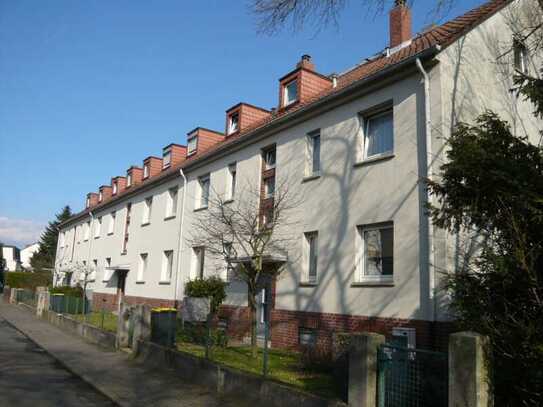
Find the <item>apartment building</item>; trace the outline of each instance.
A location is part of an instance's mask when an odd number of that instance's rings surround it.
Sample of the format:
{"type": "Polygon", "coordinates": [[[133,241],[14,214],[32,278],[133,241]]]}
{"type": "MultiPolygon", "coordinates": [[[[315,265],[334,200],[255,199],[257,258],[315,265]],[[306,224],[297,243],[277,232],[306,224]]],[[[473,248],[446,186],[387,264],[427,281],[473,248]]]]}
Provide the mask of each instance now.
{"type": "Polygon", "coordinates": [[[205,248],[190,246],[191,224],[201,211],[207,211],[211,193],[235,200],[247,199],[242,185],[258,185],[263,206],[282,179],[288,179],[302,198],[290,232],[299,237],[289,248],[281,275],[259,297],[260,324],[264,322],[266,306],[271,308],[272,346],[292,347],[306,343],[330,344],[333,332],[368,330],[407,338],[411,346],[440,347],[451,328],[451,316],[446,313],[447,295],[439,286],[444,273],[453,272],[463,251],[461,239],[431,226],[425,210],[429,198],[422,179],[437,177],[446,149],[446,136],[457,121],[469,121],[485,109],[492,109],[511,122],[519,134],[536,134],[541,125],[532,115],[532,107],[512,92],[514,69],[535,72],[542,56],[532,55],[516,36],[515,20],[529,17],[535,0],[494,0],[446,23],[412,35],[410,10],[401,0],[390,11],[390,44],[387,48],[340,74],[321,74],[308,54],[278,80],[278,106],[270,110],[242,102],[226,110],[224,133],[199,127],[187,133],[187,145],[168,144],[160,155],[148,157],[87,196],[85,209],[61,225],[56,263],[55,283],[76,284],[88,269],[89,293],[96,307],[116,308],[121,301],[159,306],[181,306],[186,281],[201,276],[218,275],[229,281],[227,298],[219,315],[233,335],[243,336],[247,330],[247,290],[243,283],[229,277],[228,267],[207,255],[205,248]]]}

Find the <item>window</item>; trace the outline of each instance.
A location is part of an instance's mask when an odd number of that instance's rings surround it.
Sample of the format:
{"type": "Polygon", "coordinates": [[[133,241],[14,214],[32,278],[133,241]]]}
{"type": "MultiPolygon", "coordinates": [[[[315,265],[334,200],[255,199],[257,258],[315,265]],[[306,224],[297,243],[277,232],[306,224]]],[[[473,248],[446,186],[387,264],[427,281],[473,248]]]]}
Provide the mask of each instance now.
{"type": "Polygon", "coordinates": [[[387,224],[387,225],[359,227],[359,237],[360,245],[357,251],[359,254],[358,264],[359,278],[362,281],[392,282],[393,278],[393,224],[387,224]]]}
{"type": "Polygon", "coordinates": [[[145,178],[149,177],[149,164],[144,164],[143,171],[143,178],[145,178]]]}
{"type": "Polygon", "coordinates": [[[268,170],[276,167],[276,152],[274,148],[273,150],[269,150],[264,153],[265,166],[265,170],[268,170]]]}
{"type": "Polygon", "coordinates": [[[227,195],[228,199],[233,199],[235,194],[236,182],[236,176],[237,172],[236,165],[235,163],[228,165],[227,180],[227,195]]]}
{"type": "Polygon", "coordinates": [[[514,63],[514,67],[516,71],[523,73],[528,73],[528,51],[525,45],[522,41],[515,39],[513,43],[514,63]]]}
{"type": "Polygon", "coordinates": [[[132,176],[130,172],[128,175],[127,173],[127,184],[126,182],[127,187],[131,186],[132,182],[132,176]]]}
{"type": "Polygon", "coordinates": [[[283,105],[287,106],[297,101],[298,97],[298,93],[297,80],[293,80],[284,86],[283,105]]]}
{"type": "Polygon", "coordinates": [[[116,194],[117,192],[117,181],[114,181],[112,187],[112,194],[116,194]]]}
{"type": "Polygon", "coordinates": [[[149,224],[151,219],[152,203],[152,197],[149,197],[144,200],[142,219],[142,225],[144,225],[149,224]]]}
{"type": "Polygon", "coordinates": [[[102,202],[103,198],[103,194],[101,190],[99,193],[99,202],[102,202]]]}
{"type": "Polygon", "coordinates": [[[144,276],[145,278],[148,262],[148,254],[146,253],[141,253],[139,257],[139,261],[137,277],[137,281],[140,282],[144,281],[144,276]]]}
{"type": "Polygon", "coordinates": [[[94,237],[96,238],[100,237],[101,232],[102,218],[103,217],[98,217],[95,222],[95,232],[94,237]]]}
{"type": "Polygon", "coordinates": [[[87,221],[84,228],[84,241],[87,241],[89,239],[90,229],[90,221],[87,221]]]}
{"type": "Polygon", "coordinates": [[[131,217],[131,210],[132,204],[128,202],[127,207],[125,225],[124,236],[122,248],[122,252],[120,253],[124,254],[127,252],[127,248],[129,237],[129,229],[131,217]]]}
{"type": "Polygon", "coordinates": [[[189,138],[187,142],[187,155],[190,155],[196,152],[197,148],[198,137],[196,136],[192,136],[194,137],[189,138]]]}
{"type": "Polygon", "coordinates": [[[87,197],[86,202],[86,207],[87,209],[90,205],[90,199],[91,198],[87,197]]]}
{"type": "Polygon", "coordinates": [[[364,159],[365,159],[393,152],[393,113],[391,109],[384,112],[365,118],[364,141],[364,159]]]}
{"type": "Polygon", "coordinates": [[[166,212],[166,216],[167,218],[176,216],[177,208],[178,191],[177,188],[172,188],[168,190],[167,195],[166,212]]]}
{"type": "Polygon", "coordinates": [[[308,168],[307,175],[318,175],[320,172],[320,132],[315,132],[317,133],[312,133],[308,135],[308,141],[309,141],[308,145],[309,149],[309,163],[308,168]]]}
{"type": "Polygon", "coordinates": [[[274,196],[275,188],[275,177],[269,177],[264,180],[265,186],[265,198],[271,198],[274,196]]]}
{"type": "Polygon", "coordinates": [[[111,266],[111,257],[110,259],[109,257],[105,259],[104,270],[102,281],[108,281],[109,279],[109,275],[111,271],[112,270],[109,270],[111,266]]]}
{"type": "Polygon", "coordinates": [[[232,113],[229,117],[228,128],[228,134],[230,134],[234,133],[239,130],[239,114],[237,111],[236,113],[232,113]]]}
{"type": "Polygon", "coordinates": [[[300,345],[309,346],[315,346],[316,344],[316,330],[311,328],[299,327],[299,331],[298,335],[299,343],[300,345]]]}
{"type": "Polygon", "coordinates": [[[98,268],[98,261],[99,260],[95,259],[93,261],[93,266],[92,270],[89,271],[85,270],[85,274],[86,272],[88,276],[88,281],[95,281],[96,276],[98,268]]]}
{"type": "Polygon", "coordinates": [[[208,206],[209,201],[210,183],[210,175],[206,175],[199,178],[200,196],[199,206],[200,208],[204,208],[208,206]]]}
{"type": "Polygon", "coordinates": [[[162,268],[161,281],[163,282],[167,282],[171,281],[173,264],[173,252],[172,250],[168,250],[163,252],[163,259],[162,268]]]}
{"type": "Polygon", "coordinates": [[[304,234],[305,240],[305,256],[307,275],[305,280],[309,283],[317,283],[317,273],[318,251],[318,232],[309,232],[304,234]]]}
{"type": "Polygon", "coordinates": [[[231,263],[230,261],[233,254],[234,256],[232,243],[228,242],[224,242],[223,244],[223,248],[225,260],[224,276],[224,280],[228,282],[233,280],[234,274],[234,267],[231,263]]]}
{"type": "Polygon", "coordinates": [[[112,212],[110,216],[110,219],[108,227],[108,235],[110,235],[114,233],[115,223],[116,216],[116,212],[112,212]]]}
{"type": "Polygon", "coordinates": [[[205,252],[205,248],[201,246],[202,247],[194,247],[193,250],[192,274],[192,278],[203,278],[204,274],[204,266],[205,252]]]}
{"type": "Polygon", "coordinates": [[[163,168],[166,168],[170,166],[171,162],[171,149],[169,148],[163,152],[163,168]]]}

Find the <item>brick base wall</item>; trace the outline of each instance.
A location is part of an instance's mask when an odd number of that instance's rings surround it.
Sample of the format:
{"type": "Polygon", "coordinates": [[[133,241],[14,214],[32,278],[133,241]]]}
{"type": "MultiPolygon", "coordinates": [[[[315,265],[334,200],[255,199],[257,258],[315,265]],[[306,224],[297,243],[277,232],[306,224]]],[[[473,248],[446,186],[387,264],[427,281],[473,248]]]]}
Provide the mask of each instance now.
{"type": "MultiPolygon", "coordinates": [[[[299,347],[299,328],[312,328],[316,333],[317,345],[324,348],[331,348],[333,334],[340,332],[359,332],[366,331],[380,333],[391,339],[393,327],[403,327],[416,328],[416,347],[421,348],[446,351],[448,346],[448,335],[456,330],[453,322],[437,322],[389,318],[370,317],[342,314],[308,312],[273,309],[271,313],[271,338],[272,346],[277,347],[294,349],[299,347]]],[[[218,318],[227,322],[227,332],[230,337],[241,339],[249,334],[250,328],[249,311],[248,307],[239,307],[224,305],[219,310],[218,318]]],[[[93,292],[93,309],[104,309],[112,311],[117,310],[117,295],[93,292]]],[[[130,305],[146,304],[152,307],[174,307],[174,301],[156,298],[125,296],[124,301],[130,305]]]]}

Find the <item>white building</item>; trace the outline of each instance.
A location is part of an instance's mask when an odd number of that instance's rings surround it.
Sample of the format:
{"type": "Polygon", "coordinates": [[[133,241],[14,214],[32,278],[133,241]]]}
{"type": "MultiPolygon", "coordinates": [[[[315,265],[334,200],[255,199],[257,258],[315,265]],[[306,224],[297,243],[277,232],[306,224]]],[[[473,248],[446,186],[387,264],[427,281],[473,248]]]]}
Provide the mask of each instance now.
{"type": "Polygon", "coordinates": [[[38,242],[27,245],[24,248],[20,250],[20,254],[21,264],[24,269],[31,269],[32,267],[30,263],[32,257],[39,249],[40,246],[38,242]]]}
{"type": "Polygon", "coordinates": [[[2,245],[2,256],[5,261],[6,267],[5,265],[5,270],[11,272],[20,270],[21,263],[20,258],[20,250],[16,246],[8,245],[2,245]]]}
{"type": "MultiPolygon", "coordinates": [[[[225,133],[199,127],[188,133],[188,145],[169,144],[159,157],[147,157],[141,167],[133,166],[87,197],[86,208],[61,225],[56,263],[57,283],[79,264],[92,270],[90,288],[95,306],[116,307],[119,301],[177,306],[183,297],[185,282],[201,273],[226,275],[224,266],[207,257],[204,249],[189,247],[190,225],[199,212],[206,210],[209,190],[235,199],[247,199],[233,185],[262,185],[261,203],[273,198],[274,183],[288,178],[304,198],[291,232],[300,238],[289,249],[285,270],[260,301],[271,307],[272,345],[293,347],[308,337],[327,345],[332,332],[370,330],[392,335],[409,333],[418,346],[439,347],[451,326],[446,310],[446,296],[438,289],[442,272],[454,271],[455,258],[462,252],[456,237],[431,226],[425,210],[428,199],[422,179],[438,173],[445,149],[445,137],[457,121],[469,121],[485,109],[492,109],[512,124],[519,133],[536,135],[541,124],[532,116],[532,107],[512,92],[514,68],[536,72],[541,55],[531,55],[515,39],[515,28],[510,23],[512,15],[526,16],[535,2],[494,0],[454,20],[411,37],[409,8],[400,4],[391,10],[390,47],[337,76],[318,73],[310,57],[305,55],[295,68],[280,79],[278,108],[270,111],[243,102],[227,110],[225,133]]],[[[243,335],[247,326],[246,287],[232,280],[221,314],[232,334],[243,335]]]]}

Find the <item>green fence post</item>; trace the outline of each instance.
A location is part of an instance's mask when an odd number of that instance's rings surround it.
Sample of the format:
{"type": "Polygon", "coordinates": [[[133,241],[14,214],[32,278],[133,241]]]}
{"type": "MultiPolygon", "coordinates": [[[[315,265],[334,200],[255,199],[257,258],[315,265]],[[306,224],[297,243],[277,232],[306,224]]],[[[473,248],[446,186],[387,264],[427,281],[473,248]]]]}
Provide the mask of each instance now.
{"type": "Polygon", "coordinates": [[[269,322],[265,320],[264,325],[264,339],[263,360],[263,376],[267,378],[268,372],[268,344],[269,328],[268,326],[269,322]]]}

